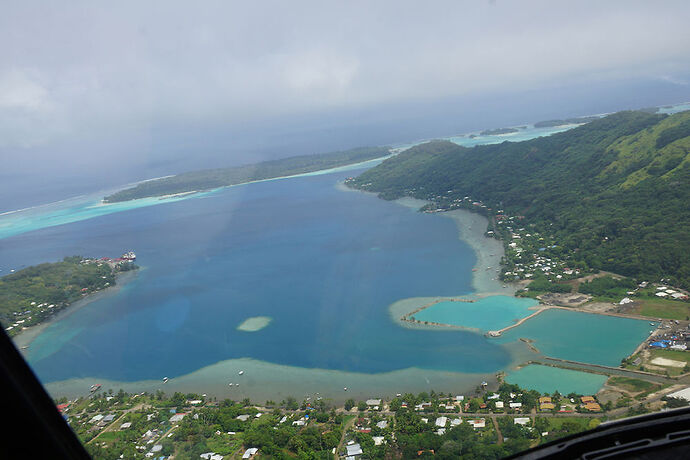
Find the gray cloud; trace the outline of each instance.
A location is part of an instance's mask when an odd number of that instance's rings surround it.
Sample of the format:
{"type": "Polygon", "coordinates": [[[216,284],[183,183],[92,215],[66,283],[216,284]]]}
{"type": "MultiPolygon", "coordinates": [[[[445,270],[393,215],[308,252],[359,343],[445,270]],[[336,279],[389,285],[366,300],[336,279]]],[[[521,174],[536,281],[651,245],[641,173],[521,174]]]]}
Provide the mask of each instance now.
{"type": "Polygon", "coordinates": [[[687,1],[645,2],[624,1],[443,2],[394,1],[382,2],[168,2],[16,2],[4,2],[0,16],[0,147],[31,147],[83,135],[98,136],[144,129],[151,124],[222,123],[227,125],[288,115],[365,109],[379,105],[471,95],[527,91],[546,85],[606,81],[639,77],[683,84],[690,68],[690,5],[687,1]]]}

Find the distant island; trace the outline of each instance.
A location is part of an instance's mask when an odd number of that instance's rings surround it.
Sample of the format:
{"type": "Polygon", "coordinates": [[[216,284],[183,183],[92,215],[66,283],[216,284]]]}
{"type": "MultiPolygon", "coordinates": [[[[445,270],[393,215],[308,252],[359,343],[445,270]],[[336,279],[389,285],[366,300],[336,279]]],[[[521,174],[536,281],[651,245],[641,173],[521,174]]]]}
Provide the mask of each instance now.
{"type": "Polygon", "coordinates": [[[188,172],[164,178],[146,181],[127,189],[119,191],[102,199],[106,203],[120,202],[149,197],[164,196],[211,190],[215,188],[318,171],[362,162],[387,156],[391,154],[390,147],[364,147],[343,151],[319,154],[298,156],[235,167],[212,169],[188,172]]]}
{"type": "Polygon", "coordinates": [[[431,142],[413,147],[348,181],[347,186],[377,193],[385,200],[408,196],[429,201],[423,210],[429,212],[466,208],[487,216],[491,222],[486,235],[503,238],[506,256],[499,276],[506,281],[543,277],[539,289],[543,291],[570,291],[571,286],[560,285],[578,274],[604,270],[637,279],[665,283],[683,289],[690,288],[690,242],[688,230],[690,222],[690,111],[669,115],[627,110],[598,119],[566,132],[522,142],[511,142],[467,148],[447,141],[431,142]]]}
{"type": "Polygon", "coordinates": [[[488,129],[481,132],[480,134],[484,136],[489,135],[497,135],[514,133],[519,132],[519,129],[515,128],[498,128],[496,129],[488,129]]]}
{"type": "Polygon", "coordinates": [[[593,116],[588,116],[586,117],[582,117],[561,119],[547,120],[538,122],[533,125],[537,128],[542,128],[555,127],[576,124],[584,124],[598,119],[601,117],[593,116]]]}
{"type": "Polygon", "coordinates": [[[66,257],[61,262],[47,263],[28,267],[0,278],[0,320],[8,335],[15,336],[25,328],[37,325],[70,306],[74,302],[91,294],[116,285],[116,275],[139,268],[134,264],[135,254],[127,253],[121,257],[113,259],[105,257],[97,259],[78,256],[66,257]]]}

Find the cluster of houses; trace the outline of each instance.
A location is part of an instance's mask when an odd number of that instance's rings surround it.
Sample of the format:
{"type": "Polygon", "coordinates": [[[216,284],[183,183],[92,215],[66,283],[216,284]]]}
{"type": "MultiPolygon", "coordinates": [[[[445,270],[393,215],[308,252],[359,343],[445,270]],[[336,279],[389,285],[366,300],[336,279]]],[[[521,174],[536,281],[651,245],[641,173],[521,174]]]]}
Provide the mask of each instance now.
{"type": "Polygon", "coordinates": [[[15,317],[15,321],[4,329],[9,332],[15,329],[22,329],[34,323],[33,319],[33,315],[37,315],[41,317],[46,314],[51,314],[56,306],[58,305],[47,302],[38,303],[37,301],[31,301],[29,310],[18,312],[13,312],[13,316],[15,317]]]}
{"type": "MultiPolygon", "coordinates": [[[[580,399],[580,407],[585,410],[591,412],[601,412],[602,410],[600,405],[593,396],[582,396],[580,399]]],[[[551,412],[556,409],[556,405],[550,396],[544,396],[539,398],[539,412],[551,412]]],[[[564,404],[560,405],[558,412],[563,413],[570,413],[574,411],[574,408],[577,403],[574,398],[570,398],[570,404],[564,404]]]]}
{"type": "MultiPolygon", "coordinates": [[[[665,299],[682,301],[686,301],[690,299],[690,297],[687,292],[680,289],[663,285],[659,285],[655,287],[654,296],[665,299]]],[[[619,305],[624,305],[632,303],[634,301],[630,298],[639,294],[640,289],[644,289],[649,286],[649,282],[644,281],[638,284],[638,287],[631,291],[625,292],[629,297],[625,297],[619,302],[619,305]]]]}
{"type": "MultiPolygon", "coordinates": [[[[463,420],[459,417],[449,418],[445,416],[439,416],[434,422],[434,424],[437,428],[436,435],[444,435],[446,432],[446,427],[452,428],[462,424],[463,420]]],[[[486,428],[486,423],[485,418],[474,418],[470,419],[467,419],[466,422],[475,429],[482,428],[486,428]]],[[[422,422],[428,423],[428,419],[422,418],[422,422]]]]}
{"type": "Polygon", "coordinates": [[[688,294],[679,290],[666,286],[662,285],[657,287],[656,286],[656,291],[655,296],[662,298],[667,298],[677,300],[688,300],[689,298],[688,294]]]}
{"type": "Polygon", "coordinates": [[[579,399],[581,399],[582,405],[585,409],[591,412],[601,412],[602,410],[601,406],[598,404],[594,397],[590,396],[583,396],[579,399]]]}
{"type": "Polygon", "coordinates": [[[514,229],[509,225],[505,229],[510,236],[511,241],[507,245],[506,257],[515,259],[510,269],[506,269],[502,274],[503,280],[517,280],[533,278],[542,274],[552,281],[558,281],[578,277],[581,273],[579,269],[568,267],[565,261],[556,259],[543,254],[550,249],[556,249],[558,245],[552,244],[548,245],[540,234],[535,232],[527,233],[525,228],[514,229]],[[529,262],[524,262],[525,258],[523,254],[525,251],[524,246],[534,246],[537,252],[528,255],[529,262]]]}

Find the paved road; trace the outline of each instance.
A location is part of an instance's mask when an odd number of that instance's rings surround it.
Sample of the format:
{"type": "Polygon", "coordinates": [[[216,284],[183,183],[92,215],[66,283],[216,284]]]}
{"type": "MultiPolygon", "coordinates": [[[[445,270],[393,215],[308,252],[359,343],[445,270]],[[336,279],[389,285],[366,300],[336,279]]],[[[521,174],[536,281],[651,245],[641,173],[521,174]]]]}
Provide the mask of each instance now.
{"type": "Polygon", "coordinates": [[[650,381],[657,383],[668,384],[677,383],[683,381],[687,381],[687,377],[683,378],[674,378],[652,373],[601,365],[572,361],[544,356],[542,356],[531,360],[532,363],[540,364],[553,365],[557,367],[588,371],[602,374],[622,376],[650,381]]]}

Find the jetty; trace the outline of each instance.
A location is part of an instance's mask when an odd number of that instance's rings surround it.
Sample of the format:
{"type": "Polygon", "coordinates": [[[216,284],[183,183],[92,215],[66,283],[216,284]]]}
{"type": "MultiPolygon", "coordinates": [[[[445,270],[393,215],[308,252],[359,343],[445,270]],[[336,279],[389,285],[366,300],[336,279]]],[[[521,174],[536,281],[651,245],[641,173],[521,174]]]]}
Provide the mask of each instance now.
{"type": "Polygon", "coordinates": [[[411,322],[409,323],[446,327],[461,328],[460,326],[442,323],[433,322],[425,321],[420,321],[412,317],[423,310],[439,303],[446,302],[460,302],[473,303],[477,301],[473,299],[449,298],[440,298],[428,303],[423,305],[408,313],[400,317],[400,321],[411,322]]]}
{"type": "Polygon", "coordinates": [[[526,321],[532,318],[546,310],[553,308],[559,308],[557,307],[549,306],[545,306],[526,317],[522,318],[515,323],[509,326],[507,326],[501,329],[497,330],[488,331],[485,335],[488,337],[497,337],[501,336],[504,332],[508,330],[516,327],[522,324],[526,321]]]}
{"type": "Polygon", "coordinates": [[[567,307],[556,305],[543,305],[536,311],[528,316],[521,319],[515,323],[502,329],[489,331],[484,335],[487,337],[499,337],[506,331],[516,327],[522,324],[526,321],[549,309],[559,309],[569,311],[574,311],[591,314],[641,320],[650,321],[664,321],[660,318],[656,319],[640,315],[602,311],[593,311],[585,308],[571,307],[567,307]]]}

